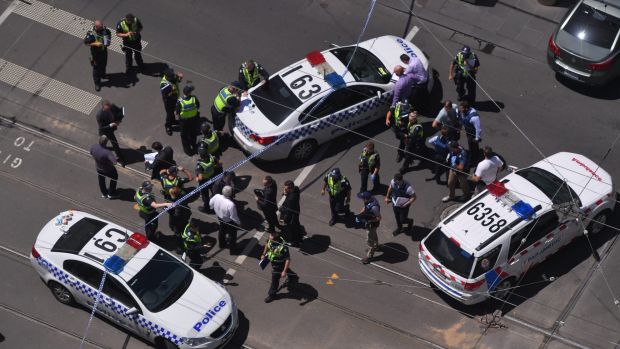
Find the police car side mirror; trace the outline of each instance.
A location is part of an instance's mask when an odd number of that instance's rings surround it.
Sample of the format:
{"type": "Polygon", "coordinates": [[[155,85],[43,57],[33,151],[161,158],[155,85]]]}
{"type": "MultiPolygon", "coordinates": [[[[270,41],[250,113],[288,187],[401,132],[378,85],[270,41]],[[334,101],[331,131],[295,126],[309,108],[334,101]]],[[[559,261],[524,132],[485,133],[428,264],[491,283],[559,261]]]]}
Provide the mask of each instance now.
{"type": "Polygon", "coordinates": [[[133,307],[131,308],[126,311],[126,315],[132,315],[141,313],[140,310],[135,307],[133,307]]]}
{"type": "Polygon", "coordinates": [[[382,92],[381,91],[377,91],[377,98],[381,98],[382,96],[382,92]]]}

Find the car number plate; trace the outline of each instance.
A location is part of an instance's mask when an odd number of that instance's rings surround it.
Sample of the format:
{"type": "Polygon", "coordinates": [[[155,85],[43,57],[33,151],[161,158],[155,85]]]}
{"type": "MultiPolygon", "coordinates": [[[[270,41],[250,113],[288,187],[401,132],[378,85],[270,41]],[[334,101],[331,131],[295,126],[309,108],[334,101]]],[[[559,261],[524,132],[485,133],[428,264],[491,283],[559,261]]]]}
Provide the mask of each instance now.
{"type": "Polygon", "coordinates": [[[570,71],[564,69],[563,74],[566,76],[574,80],[580,81],[580,77],[576,74],[570,71]]]}

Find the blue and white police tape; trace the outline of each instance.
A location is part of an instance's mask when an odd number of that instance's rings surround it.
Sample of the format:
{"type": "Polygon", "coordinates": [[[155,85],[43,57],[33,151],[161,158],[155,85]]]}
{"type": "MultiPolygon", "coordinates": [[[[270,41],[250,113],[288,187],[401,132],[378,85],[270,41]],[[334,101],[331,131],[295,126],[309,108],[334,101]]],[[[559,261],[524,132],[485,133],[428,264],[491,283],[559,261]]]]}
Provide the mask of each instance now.
{"type": "Polygon", "coordinates": [[[95,314],[99,301],[103,296],[102,291],[106,279],[107,273],[107,272],[104,267],[103,275],[98,289],[98,290],[93,306],[85,331],[85,332],[80,344],[80,349],[82,349],[89,330],[91,324],[95,314]]]}

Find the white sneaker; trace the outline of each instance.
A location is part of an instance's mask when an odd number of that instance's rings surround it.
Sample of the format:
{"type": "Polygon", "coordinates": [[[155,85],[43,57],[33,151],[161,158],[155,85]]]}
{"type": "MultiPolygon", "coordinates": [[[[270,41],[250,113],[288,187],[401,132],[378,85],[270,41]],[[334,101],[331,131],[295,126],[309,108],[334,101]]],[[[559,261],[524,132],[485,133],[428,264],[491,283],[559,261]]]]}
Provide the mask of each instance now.
{"type": "Polygon", "coordinates": [[[453,198],[454,197],[446,196],[444,197],[443,197],[441,201],[445,203],[451,201],[453,198]]]}

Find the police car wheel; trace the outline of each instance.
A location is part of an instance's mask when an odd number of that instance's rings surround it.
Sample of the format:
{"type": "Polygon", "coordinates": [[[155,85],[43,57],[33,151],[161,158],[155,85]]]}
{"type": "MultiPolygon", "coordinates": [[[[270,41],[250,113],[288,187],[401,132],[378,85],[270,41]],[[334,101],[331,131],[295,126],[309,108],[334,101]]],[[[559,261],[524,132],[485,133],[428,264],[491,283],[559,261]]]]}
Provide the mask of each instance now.
{"type": "Polygon", "coordinates": [[[178,346],[166,339],[159,337],[155,339],[155,347],[158,349],[178,349],[178,346]]]}
{"type": "Polygon", "coordinates": [[[593,234],[594,235],[598,234],[606,228],[606,225],[609,217],[609,212],[607,211],[603,211],[595,216],[587,228],[588,232],[593,234]]]}
{"type": "Polygon", "coordinates": [[[72,305],[76,302],[75,301],[72,295],[69,290],[60,284],[56,282],[50,280],[49,285],[48,285],[54,296],[60,303],[67,305],[72,305]]]}
{"type": "Polygon", "coordinates": [[[514,280],[513,278],[509,278],[504,280],[495,288],[495,290],[493,293],[494,297],[497,299],[505,300],[508,296],[512,290],[514,280]]]}
{"type": "Polygon", "coordinates": [[[315,150],[316,152],[317,145],[316,141],[312,140],[304,140],[293,147],[289,156],[291,160],[295,161],[299,161],[307,159],[314,154],[315,150]]]}

